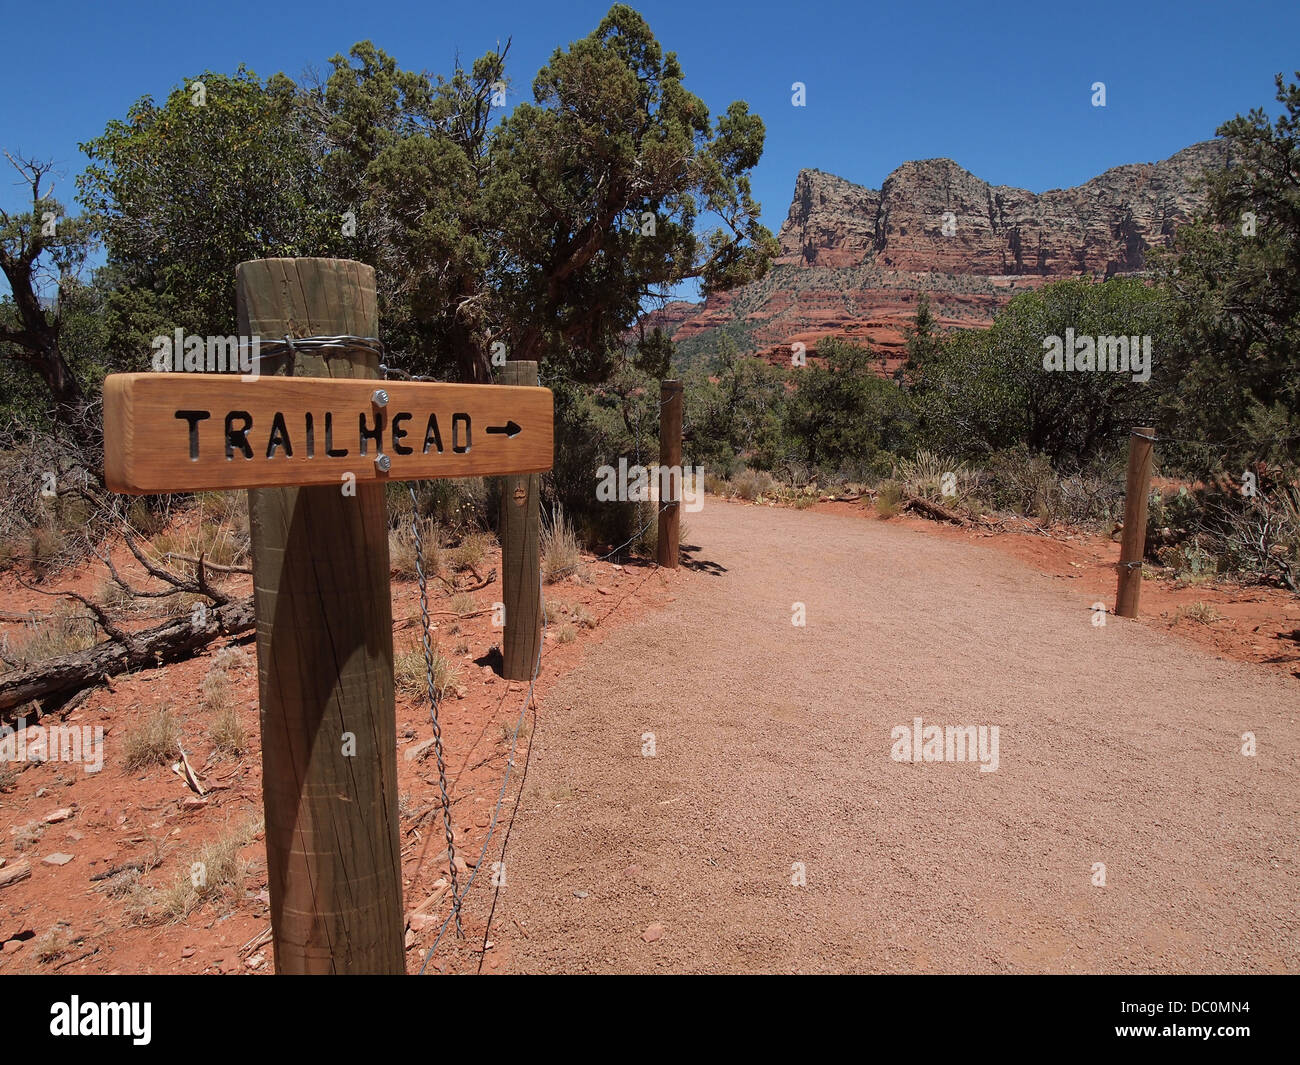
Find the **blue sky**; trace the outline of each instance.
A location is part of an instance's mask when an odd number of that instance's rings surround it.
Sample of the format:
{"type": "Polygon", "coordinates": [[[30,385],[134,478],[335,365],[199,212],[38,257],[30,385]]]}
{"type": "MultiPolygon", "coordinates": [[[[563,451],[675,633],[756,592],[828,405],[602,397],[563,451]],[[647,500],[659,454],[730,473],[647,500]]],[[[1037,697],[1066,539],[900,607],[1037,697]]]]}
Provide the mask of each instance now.
{"type": "MultiPolygon", "coordinates": [[[[633,5],[645,15],[663,46],[679,54],[689,87],[717,114],[733,99],[744,99],[767,123],[767,149],[753,180],[766,223],[775,233],[785,216],[797,171],[813,166],[874,187],[905,160],[946,155],[987,181],[1040,190],[1077,184],[1114,165],[1157,160],[1211,134],[1221,121],[1258,105],[1274,111],[1272,76],[1300,68],[1300,3],[1288,2],[1075,3],[959,3],[948,0],[907,0],[903,3],[643,0],[633,5]],[[791,106],[791,84],[807,85],[807,107],[791,106]],[[1094,81],[1106,83],[1107,107],[1090,105],[1094,81]]],[[[505,0],[455,4],[404,0],[255,0],[185,3],[174,0],[49,2],[9,7],[3,22],[11,47],[0,70],[0,147],[58,160],[64,171],[55,196],[70,201],[73,177],[86,163],[76,144],[98,134],[143,94],[159,97],[202,70],[232,71],[241,61],[263,77],[281,70],[293,77],[362,39],[371,38],[407,68],[447,72],[457,52],[467,61],[511,36],[512,93],[529,93],[532,78],[554,49],[592,31],[610,4],[505,0]]],[[[0,183],[0,205],[22,204],[8,172],[0,183]]]]}

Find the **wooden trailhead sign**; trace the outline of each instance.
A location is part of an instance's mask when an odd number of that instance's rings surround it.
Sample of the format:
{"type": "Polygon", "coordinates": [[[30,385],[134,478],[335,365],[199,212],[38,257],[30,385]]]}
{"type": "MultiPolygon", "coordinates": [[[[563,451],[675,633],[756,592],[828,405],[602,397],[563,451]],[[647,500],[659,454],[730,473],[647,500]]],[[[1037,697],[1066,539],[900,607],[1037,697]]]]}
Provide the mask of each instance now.
{"type": "MultiPolygon", "coordinates": [[[[497,385],[472,385],[383,380],[374,268],[347,260],[298,258],[249,260],[236,268],[236,313],[240,337],[284,338],[289,355],[274,355],[259,374],[160,372],[111,375],[103,388],[106,484],[115,492],[140,495],[248,488],[252,583],[256,626],[267,875],[277,973],[402,973],[407,969],[398,791],[393,618],[386,481],[500,476],[502,674],[515,681],[536,678],[541,649],[540,476],[553,462],[553,399],[532,361],[506,362],[497,385]]],[[[423,579],[421,605],[426,666],[435,653],[423,579]]],[[[453,839],[447,853],[454,914],[460,913],[453,839]]],[[[436,692],[429,690],[435,742],[440,744],[436,692]]],[[[451,834],[450,802],[444,808],[444,827],[451,834]]]]}
{"type": "Polygon", "coordinates": [[[550,470],[553,457],[553,404],[550,390],[538,387],[271,376],[244,378],[232,374],[154,373],[111,374],[104,383],[105,470],[109,489],[122,494],[144,494],[229,489],[341,484],[350,474],[358,482],[524,474],[550,470]]]}

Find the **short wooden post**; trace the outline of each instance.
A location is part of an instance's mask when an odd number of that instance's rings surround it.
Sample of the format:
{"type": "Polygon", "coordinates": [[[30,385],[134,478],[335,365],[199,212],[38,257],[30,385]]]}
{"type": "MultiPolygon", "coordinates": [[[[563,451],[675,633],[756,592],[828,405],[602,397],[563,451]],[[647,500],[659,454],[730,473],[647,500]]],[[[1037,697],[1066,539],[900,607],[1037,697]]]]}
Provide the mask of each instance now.
{"type": "MultiPolygon", "coordinates": [[[[537,666],[542,634],[540,561],[540,474],[502,477],[498,532],[502,553],[502,590],[504,609],[504,628],[502,644],[503,678],[514,680],[531,680],[537,666]]],[[[538,363],[534,361],[508,361],[502,368],[500,383],[505,385],[538,386],[538,363]]]]}
{"type": "Polygon", "coordinates": [[[1153,459],[1154,428],[1148,427],[1133,427],[1131,431],[1126,483],[1125,507],[1115,611],[1116,616],[1132,618],[1137,616],[1140,595],[1148,510],[1149,485],[1153,459]]]}
{"type": "MultiPolygon", "coordinates": [[[[403,914],[398,831],[393,652],[388,541],[383,483],[345,483],[341,485],[255,489],[249,492],[260,694],[266,842],[276,972],[291,974],[404,974],[403,914]]],[[[374,269],[346,260],[300,258],[249,261],[237,267],[237,302],[240,333],[270,339],[328,335],[377,336],[378,330],[374,269]]],[[[313,377],[377,378],[378,357],[337,351],[301,352],[264,363],[261,372],[313,377]]],[[[231,381],[232,403],[242,385],[231,381]]]]}
{"type": "Polygon", "coordinates": [[[656,545],[657,564],[664,567],[677,568],[679,556],[680,513],[682,490],[682,415],[683,385],[680,380],[666,380],[661,382],[660,419],[660,501],[656,545]]]}

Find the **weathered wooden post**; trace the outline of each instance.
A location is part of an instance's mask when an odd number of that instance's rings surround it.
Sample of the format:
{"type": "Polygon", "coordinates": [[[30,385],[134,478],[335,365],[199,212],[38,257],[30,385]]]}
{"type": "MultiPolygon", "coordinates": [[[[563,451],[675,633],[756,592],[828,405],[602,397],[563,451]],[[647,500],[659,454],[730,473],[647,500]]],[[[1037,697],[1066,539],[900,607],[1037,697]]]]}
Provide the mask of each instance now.
{"type": "MultiPolygon", "coordinates": [[[[384,485],[391,480],[535,474],[552,467],[553,399],[548,389],[395,381],[378,386],[377,320],[374,271],[351,261],[306,258],[247,261],[236,269],[240,334],[279,342],[252,373],[155,372],[109,375],[103,386],[105,482],[113,492],[132,494],[249,489],[261,710],[266,838],[276,967],[281,973],[396,973],[404,971],[402,904],[398,839],[392,624],[384,485]]],[[[536,546],[531,563],[536,588],[536,546]]]]}
{"type": "MultiPolygon", "coordinates": [[[[503,677],[513,680],[531,680],[538,662],[542,633],[540,559],[540,476],[536,474],[502,477],[498,530],[502,553],[502,574],[504,625],[502,645],[503,677]]],[[[534,361],[508,361],[501,369],[501,385],[536,386],[538,382],[538,363],[534,361]]]]}
{"type": "MultiPolygon", "coordinates": [[[[267,857],[276,968],[279,973],[401,973],[405,972],[397,804],[396,742],[388,533],[383,483],[341,483],[337,486],[259,488],[249,492],[258,654],[267,857]]],[[[373,268],[341,260],[303,258],[248,261],[236,268],[239,332],[269,338],[343,335],[375,338],[379,333],[373,268]]],[[[267,362],[261,373],[295,377],[378,378],[378,355],[332,350],[328,359],[311,350],[267,362]]],[[[232,400],[242,386],[231,383],[232,400]]]]}
{"type": "Polygon", "coordinates": [[[1130,432],[1130,446],[1126,482],[1125,509],[1115,610],[1117,616],[1132,618],[1137,616],[1141,588],[1142,566],[1145,550],[1149,487],[1153,457],[1154,428],[1148,427],[1133,427],[1130,432]]]}
{"type": "Polygon", "coordinates": [[[663,567],[677,568],[679,557],[680,513],[682,492],[682,415],[683,385],[680,380],[666,380],[661,382],[660,419],[660,500],[656,544],[657,563],[663,567]]]}

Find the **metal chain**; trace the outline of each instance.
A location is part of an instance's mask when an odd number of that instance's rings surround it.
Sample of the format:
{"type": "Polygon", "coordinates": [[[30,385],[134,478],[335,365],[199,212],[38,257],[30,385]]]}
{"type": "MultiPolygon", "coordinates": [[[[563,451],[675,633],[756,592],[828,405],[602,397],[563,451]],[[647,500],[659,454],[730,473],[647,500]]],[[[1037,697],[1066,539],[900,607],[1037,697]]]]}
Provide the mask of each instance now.
{"type": "MultiPolygon", "coordinates": [[[[445,757],[439,714],[439,695],[436,682],[430,622],[428,588],[418,499],[413,482],[406,482],[412,505],[411,526],[415,557],[422,628],[422,645],[426,668],[426,688],[429,702],[447,851],[453,912],[458,938],[464,935],[461,918],[462,895],[459,885],[451,807],[447,784],[445,757]]],[[[390,372],[402,372],[381,363],[380,368],[386,379],[390,372]]]]}
{"type": "MultiPolygon", "coordinates": [[[[455,861],[455,849],[440,722],[438,717],[439,701],[435,679],[427,585],[424,563],[423,539],[420,527],[418,500],[412,481],[406,484],[412,501],[412,526],[422,626],[422,644],[425,658],[427,690],[429,699],[449,864],[452,899],[452,912],[447,921],[454,917],[458,937],[464,937],[461,915],[463,895],[460,890],[455,861]]],[[[533,698],[533,688],[540,670],[542,648],[540,644],[528,692],[512,737],[511,751],[507,763],[507,769],[480,859],[466,886],[466,892],[476,877],[493,834],[514,764],[514,751],[525,714],[533,698]]],[[[443,927],[433,945],[429,948],[420,971],[424,971],[437,948],[448,925],[445,921],[443,927]]],[[[381,363],[380,368],[386,378],[391,373],[397,373],[410,380],[427,380],[381,363]]],[[[648,521],[631,539],[601,558],[609,558],[633,542],[650,527],[648,521]]],[[[640,417],[638,411],[636,448],[638,465],[640,448],[640,417]]],[[[541,610],[543,633],[546,627],[544,603],[541,610]]],[[[667,505],[662,505],[650,521],[655,521],[667,505]]]]}
{"type": "Polygon", "coordinates": [[[412,524],[422,626],[422,641],[426,667],[427,688],[431,712],[431,717],[449,865],[453,908],[458,936],[464,937],[461,922],[461,896],[459,888],[450,802],[447,786],[444,751],[438,712],[439,702],[435,675],[428,603],[427,579],[425,574],[423,540],[420,528],[419,507],[413,482],[407,482],[412,504],[412,524]]]}
{"type": "Polygon", "coordinates": [[[375,355],[382,359],[384,354],[384,345],[378,338],[349,335],[296,337],[286,333],[282,339],[261,345],[258,356],[262,361],[300,352],[328,352],[332,351],[359,352],[375,355]]]}

